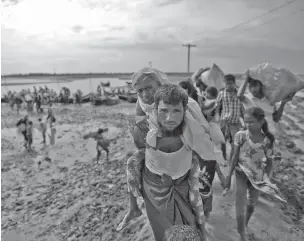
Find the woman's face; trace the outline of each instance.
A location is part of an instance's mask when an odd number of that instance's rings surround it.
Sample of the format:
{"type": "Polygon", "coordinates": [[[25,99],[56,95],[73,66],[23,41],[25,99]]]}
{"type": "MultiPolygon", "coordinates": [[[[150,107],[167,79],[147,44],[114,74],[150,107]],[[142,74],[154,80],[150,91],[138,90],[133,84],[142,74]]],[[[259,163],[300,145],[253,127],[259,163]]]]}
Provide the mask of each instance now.
{"type": "Polygon", "coordinates": [[[248,87],[250,92],[253,96],[258,98],[261,97],[262,93],[262,84],[257,80],[252,80],[248,83],[248,87]]]}
{"type": "Polygon", "coordinates": [[[158,82],[153,78],[147,77],[145,80],[135,85],[135,88],[138,95],[145,104],[149,104],[150,105],[154,103],[154,95],[156,91],[160,86],[159,82],[158,82]]]}

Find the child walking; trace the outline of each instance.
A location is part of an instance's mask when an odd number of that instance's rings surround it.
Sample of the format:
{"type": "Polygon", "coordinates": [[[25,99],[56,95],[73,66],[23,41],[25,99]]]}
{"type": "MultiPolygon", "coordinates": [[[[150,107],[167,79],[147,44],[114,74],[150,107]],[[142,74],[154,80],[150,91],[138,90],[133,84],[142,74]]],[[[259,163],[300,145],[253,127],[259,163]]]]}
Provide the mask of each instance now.
{"type": "MultiPolygon", "coordinates": [[[[222,131],[227,142],[228,140],[231,146],[230,158],[228,160],[230,164],[233,153],[233,147],[234,137],[236,133],[240,130],[241,126],[240,119],[243,115],[242,105],[237,95],[237,90],[236,86],[235,75],[229,74],[224,76],[225,82],[225,89],[219,93],[218,100],[218,108],[220,116],[221,126],[222,131]]],[[[222,150],[224,158],[227,160],[226,149],[226,144],[222,144],[222,150]]]]}
{"type": "MultiPolygon", "coordinates": [[[[212,204],[213,196],[212,185],[216,172],[220,180],[222,187],[224,187],[226,180],[223,174],[217,161],[219,161],[218,155],[216,160],[209,160],[211,161],[201,160],[199,162],[200,168],[202,173],[202,177],[200,179],[200,189],[199,189],[203,203],[205,218],[206,222],[209,217],[212,210],[212,204]]],[[[216,155],[218,153],[218,149],[216,146],[225,143],[225,140],[220,128],[216,122],[215,124],[215,119],[217,104],[217,100],[218,92],[215,87],[208,87],[205,91],[205,96],[201,105],[202,112],[204,116],[209,123],[210,129],[210,133],[212,140],[215,145],[215,151],[216,155]]],[[[221,150],[220,153],[222,155],[221,150]]]]}
{"type": "Polygon", "coordinates": [[[246,241],[245,230],[252,215],[261,191],[265,193],[273,196],[282,201],[284,201],[281,197],[278,189],[275,184],[272,184],[269,177],[271,173],[274,160],[274,144],[275,138],[269,131],[264,111],[258,107],[251,107],[245,111],[244,119],[247,129],[239,132],[235,135],[234,146],[234,152],[230,168],[227,179],[226,188],[230,189],[232,174],[235,168],[236,190],[236,212],[237,228],[242,241],[246,241]],[[248,192],[248,199],[247,201],[246,194],[248,192]],[[245,205],[247,207],[245,213],[245,205]]]}

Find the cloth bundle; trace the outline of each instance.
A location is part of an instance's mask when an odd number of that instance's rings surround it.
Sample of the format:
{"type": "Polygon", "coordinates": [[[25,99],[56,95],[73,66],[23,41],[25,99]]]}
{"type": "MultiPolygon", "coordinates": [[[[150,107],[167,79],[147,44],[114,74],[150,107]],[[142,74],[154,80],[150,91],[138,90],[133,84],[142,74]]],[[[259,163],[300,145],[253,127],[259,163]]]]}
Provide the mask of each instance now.
{"type": "Polygon", "coordinates": [[[274,68],[271,64],[267,63],[263,63],[255,66],[249,69],[249,75],[252,79],[259,80],[263,85],[263,91],[265,95],[272,103],[279,102],[285,98],[290,94],[304,89],[304,81],[301,77],[296,76],[290,71],[284,68],[274,68]]]}
{"type": "Polygon", "coordinates": [[[201,75],[202,82],[209,87],[210,86],[216,87],[219,91],[220,90],[225,87],[224,82],[224,73],[220,68],[220,67],[215,64],[214,63],[210,70],[203,72],[201,75]]]}

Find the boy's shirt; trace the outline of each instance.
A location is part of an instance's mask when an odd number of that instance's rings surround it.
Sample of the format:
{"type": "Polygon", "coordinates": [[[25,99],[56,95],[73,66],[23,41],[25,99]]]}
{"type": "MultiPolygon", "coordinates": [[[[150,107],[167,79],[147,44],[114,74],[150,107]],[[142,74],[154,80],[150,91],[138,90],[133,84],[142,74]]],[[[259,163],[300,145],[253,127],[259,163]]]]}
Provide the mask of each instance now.
{"type": "Polygon", "coordinates": [[[225,121],[229,123],[230,124],[235,124],[239,123],[239,118],[243,116],[243,108],[242,104],[237,96],[237,90],[236,88],[234,92],[229,92],[225,89],[219,93],[218,98],[218,107],[220,110],[221,115],[220,116],[221,121],[225,121]]]}

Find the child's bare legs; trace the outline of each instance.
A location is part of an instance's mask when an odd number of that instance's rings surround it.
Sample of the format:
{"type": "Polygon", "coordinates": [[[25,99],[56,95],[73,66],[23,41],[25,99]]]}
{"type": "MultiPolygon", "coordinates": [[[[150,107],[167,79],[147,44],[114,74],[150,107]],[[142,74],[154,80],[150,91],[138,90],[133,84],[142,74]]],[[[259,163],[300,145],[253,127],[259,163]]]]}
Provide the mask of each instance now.
{"type": "Polygon", "coordinates": [[[107,161],[109,161],[109,150],[107,148],[105,149],[107,156],[107,161]]]}
{"type": "Polygon", "coordinates": [[[101,157],[101,152],[97,146],[97,154],[96,159],[97,163],[99,163],[100,155],[101,157]]]}
{"type": "Polygon", "coordinates": [[[239,171],[235,171],[236,185],[236,215],[238,232],[239,232],[242,241],[246,241],[245,232],[246,234],[245,229],[248,227],[248,223],[254,211],[254,208],[259,197],[260,192],[254,188],[245,175],[245,174],[239,171]],[[246,201],[246,195],[248,191],[248,201],[246,201]],[[247,203],[247,209],[245,214],[245,207],[247,203]]]}
{"type": "Polygon", "coordinates": [[[120,231],[126,227],[132,219],[136,218],[142,215],[142,212],[139,207],[138,207],[136,198],[132,192],[130,190],[129,193],[129,209],[122,222],[118,225],[117,230],[118,231],[120,231]]]}
{"type": "Polygon", "coordinates": [[[240,235],[241,239],[241,241],[245,241],[247,240],[245,234],[245,210],[246,200],[247,186],[247,182],[248,180],[244,173],[241,173],[237,171],[235,172],[236,184],[236,198],[235,203],[236,213],[237,229],[240,235]]]}
{"type": "Polygon", "coordinates": [[[32,140],[32,136],[28,136],[28,150],[31,150],[32,140]]]}

